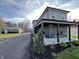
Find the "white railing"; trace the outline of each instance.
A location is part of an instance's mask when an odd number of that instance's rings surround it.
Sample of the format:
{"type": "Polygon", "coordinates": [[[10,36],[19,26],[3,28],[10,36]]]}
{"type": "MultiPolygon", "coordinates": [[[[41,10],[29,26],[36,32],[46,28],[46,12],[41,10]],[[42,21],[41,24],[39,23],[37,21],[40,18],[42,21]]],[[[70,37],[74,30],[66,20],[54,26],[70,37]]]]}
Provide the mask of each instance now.
{"type": "MultiPolygon", "coordinates": [[[[44,44],[45,45],[49,45],[54,44],[58,44],[57,40],[57,36],[56,38],[46,38],[44,35],[44,42],[43,40],[44,44]]],[[[69,39],[70,38],[59,38],[59,43],[66,42],[70,42],[69,39]]],[[[78,41],[78,39],[72,39],[71,37],[71,41],[78,41]]]]}
{"type": "Polygon", "coordinates": [[[69,42],[69,38],[59,38],[59,43],[65,42],[69,42]]]}
{"type": "MultiPolygon", "coordinates": [[[[44,42],[43,40],[44,44],[45,45],[49,45],[54,44],[58,44],[57,40],[57,36],[56,38],[46,38],[44,35],[44,42]]],[[[69,42],[69,38],[59,38],[59,43],[65,42],[69,42]]]]}
{"type": "Polygon", "coordinates": [[[57,38],[44,38],[44,45],[56,44],[57,44],[57,38]]]}

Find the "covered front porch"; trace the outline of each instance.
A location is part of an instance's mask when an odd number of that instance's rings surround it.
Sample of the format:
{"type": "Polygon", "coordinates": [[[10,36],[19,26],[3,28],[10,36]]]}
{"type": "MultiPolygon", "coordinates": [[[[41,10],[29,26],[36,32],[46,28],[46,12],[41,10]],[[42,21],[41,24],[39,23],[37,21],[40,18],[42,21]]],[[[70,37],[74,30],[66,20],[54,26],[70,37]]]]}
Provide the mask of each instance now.
{"type": "Polygon", "coordinates": [[[76,25],[71,24],[67,24],[53,23],[44,23],[44,41],[43,41],[45,45],[56,44],[68,42],[74,41],[78,40],[78,26],[76,25]]]}
{"type": "Polygon", "coordinates": [[[56,21],[49,21],[43,20],[45,21],[41,21],[39,24],[37,30],[36,28],[37,31],[34,32],[36,32],[39,30],[41,30],[41,31],[43,35],[43,41],[44,45],[58,44],[68,42],[74,41],[78,41],[79,37],[78,34],[79,36],[78,31],[79,33],[78,29],[78,25],[72,22],[64,22],[60,21],[62,22],[56,21]]]}

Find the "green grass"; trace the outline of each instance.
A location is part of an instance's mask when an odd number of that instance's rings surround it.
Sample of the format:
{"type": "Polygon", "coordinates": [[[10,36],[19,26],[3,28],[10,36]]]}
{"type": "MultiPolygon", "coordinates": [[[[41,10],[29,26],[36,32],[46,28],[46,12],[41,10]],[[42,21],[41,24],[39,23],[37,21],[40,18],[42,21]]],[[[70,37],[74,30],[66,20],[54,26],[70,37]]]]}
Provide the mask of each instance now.
{"type": "Polygon", "coordinates": [[[79,37],[77,36],[71,36],[71,38],[77,39],[79,37]]]}
{"type": "MultiPolygon", "coordinates": [[[[77,36],[71,36],[71,38],[76,39],[79,37],[77,36]]],[[[63,38],[68,38],[68,36],[66,36],[63,38]]]]}
{"type": "Polygon", "coordinates": [[[9,38],[14,38],[22,34],[16,33],[12,33],[10,34],[0,34],[0,41],[3,40],[5,40],[9,38]]]}
{"type": "Polygon", "coordinates": [[[62,52],[58,54],[57,59],[79,59],[79,47],[71,47],[73,48],[69,48],[62,52]]]}

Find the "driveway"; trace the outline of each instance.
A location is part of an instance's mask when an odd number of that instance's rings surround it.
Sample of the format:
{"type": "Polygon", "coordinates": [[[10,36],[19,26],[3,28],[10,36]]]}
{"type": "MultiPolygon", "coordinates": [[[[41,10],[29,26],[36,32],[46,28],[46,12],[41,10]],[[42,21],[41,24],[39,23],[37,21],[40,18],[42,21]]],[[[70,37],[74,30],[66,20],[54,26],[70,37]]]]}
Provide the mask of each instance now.
{"type": "Polygon", "coordinates": [[[0,59],[31,59],[30,56],[30,52],[29,54],[30,50],[30,47],[29,49],[31,40],[31,34],[29,33],[25,33],[27,34],[24,34],[15,38],[10,39],[0,42],[0,59]]]}

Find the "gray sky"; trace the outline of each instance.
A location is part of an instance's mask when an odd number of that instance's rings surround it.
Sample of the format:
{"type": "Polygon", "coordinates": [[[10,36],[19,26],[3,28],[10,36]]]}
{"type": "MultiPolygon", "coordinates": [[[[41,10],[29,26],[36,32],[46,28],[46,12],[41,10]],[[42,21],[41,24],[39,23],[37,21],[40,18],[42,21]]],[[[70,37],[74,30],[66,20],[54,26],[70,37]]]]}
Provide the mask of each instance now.
{"type": "Polygon", "coordinates": [[[37,17],[41,14],[39,12],[42,12],[43,10],[47,5],[62,9],[70,10],[71,12],[70,11],[69,15],[72,19],[77,18],[79,18],[78,16],[79,14],[78,15],[79,11],[79,0],[0,0],[0,16],[4,18],[5,20],[9,20],[14,21],[12,20],[16,21],[20,21],[24,19],[26,17],[29,19],[37,19],[37,17]],[[38,15],[37,13],[38,12],[38,15]]]}

